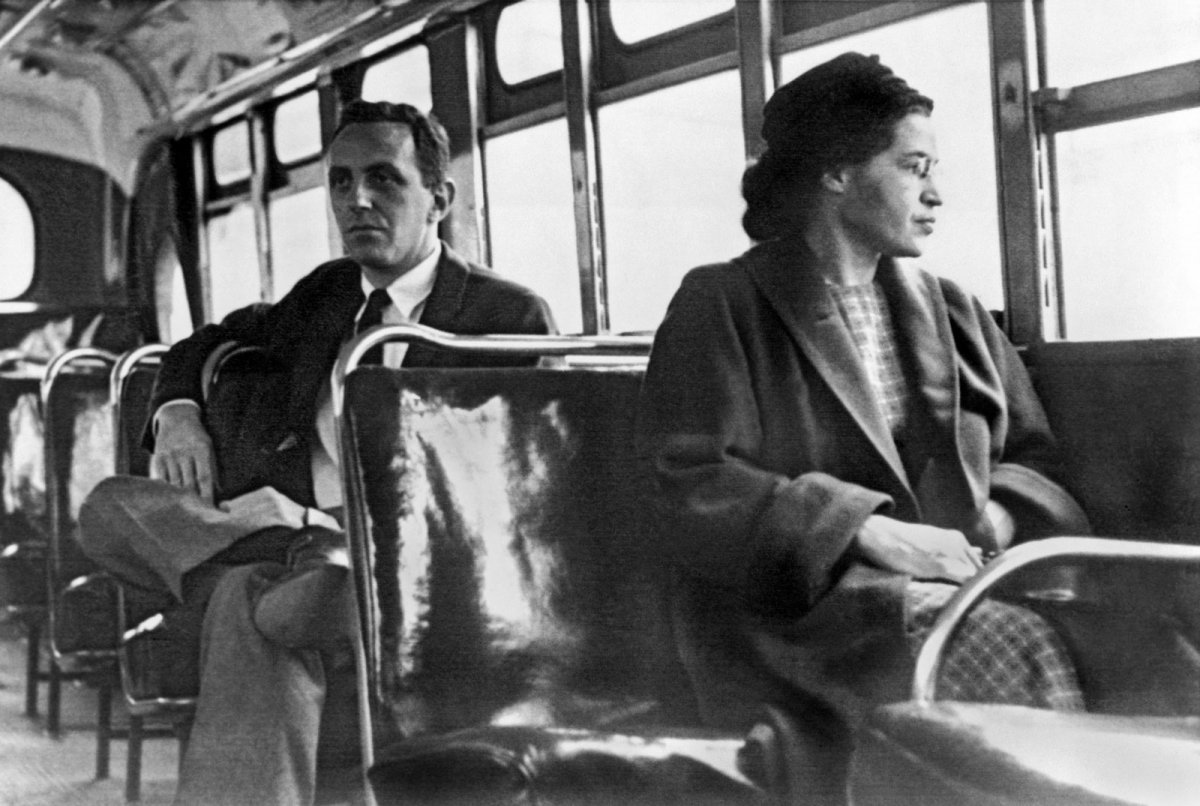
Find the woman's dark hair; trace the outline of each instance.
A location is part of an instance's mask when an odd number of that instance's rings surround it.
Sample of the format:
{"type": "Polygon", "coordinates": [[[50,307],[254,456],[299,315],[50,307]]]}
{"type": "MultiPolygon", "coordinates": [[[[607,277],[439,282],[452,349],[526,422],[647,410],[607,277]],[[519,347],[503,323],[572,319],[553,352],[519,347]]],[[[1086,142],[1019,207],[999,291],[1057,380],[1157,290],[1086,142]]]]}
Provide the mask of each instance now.
{"type": "Polygon", "coordinates": [[[933,101],[914,89],[880,62],[878,57],[849,52],[815,67],[779,88],[765,105],[762,132],[767,147],[756,162],[747,168],[742,178],[742,193],[748,205],[742,224],[750,238],[760,241],[782,236],[794,224],[796,202],[805,203],[826,171],[866,161],[891,146],[895,124],[914,111],[932,112],[933,101]]]}
{"type": "Polygon", "coordinates": [[[445,181],[449,163],[449,138],[443,127],[431,113],[427,114],[406,103],[370,102],[359,99],[348,103],[342,110],[332,139],[336,139],[337,135],[346,127],[353,124],[382,123],[406,124],[411,130],[416,154],[416,159],[425,187],[432,188],[445,181]]]}

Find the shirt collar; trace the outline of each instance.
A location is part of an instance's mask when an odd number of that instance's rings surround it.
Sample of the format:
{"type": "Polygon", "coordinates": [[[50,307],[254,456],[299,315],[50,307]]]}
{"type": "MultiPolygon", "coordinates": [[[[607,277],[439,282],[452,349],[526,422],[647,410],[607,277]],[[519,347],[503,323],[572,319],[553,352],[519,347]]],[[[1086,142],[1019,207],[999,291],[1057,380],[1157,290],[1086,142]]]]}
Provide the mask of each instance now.
{"type": "MultiPolygon", "coordinates": [[[[427,299],[431,292],[436,278],[436,272],[443,250],[443,245],[439,239],[432,253],[407,272],[391,283],[386,289],[394,305],[406,318],[411,319],[414,310],[427,299]]],[[[364,296],[369,296],[374,289],[364,273],[359,276],[364,296]]]]}

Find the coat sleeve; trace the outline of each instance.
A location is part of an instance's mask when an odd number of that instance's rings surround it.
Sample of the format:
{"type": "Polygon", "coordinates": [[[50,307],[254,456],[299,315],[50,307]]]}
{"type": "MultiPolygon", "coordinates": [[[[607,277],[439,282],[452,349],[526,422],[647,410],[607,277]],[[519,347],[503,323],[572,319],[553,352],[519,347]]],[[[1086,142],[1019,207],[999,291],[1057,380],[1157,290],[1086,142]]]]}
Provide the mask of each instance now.
{"type": "Polygon", "coordinates": [[[205,325],[170,348],[163,358],[161,367],[156,377],[151,399],[150,418],[143,435],[143,443],[148,451],[154,448],[153,416],[164,403],[176,400],[190,400],[201,406],[203,397],[202,373],[205,362],[211,353],[222,344],[232,341],[250,345],[265,345],[274,306],[256,303],[230,313],[220,323],[205,325]]]}
{"type": "MultiPolygon", "coordinates": [[[[971,327],[979,333],[1003,392],[1003,415],[993,432],[998,441],[990,477],[990,497],[1006,507],[1012,514],[1017,526],[1016,540],[1020,541],[1056,535],[1084,535],[1092,533],[1086,514],[1063,484],[1062,456],[1042,406],[1023,362],[1013,346],[977,299],[969,300],[971,327]]],[[[955,308],[965,312],[966,306],[951,305],[952,318],[955,308]]],[[[965,326],[960,317],[959,327],[965,326]]]]}
{"type": "Polygon", "coordinates": [[[892,503],[889,496],[818,472],[804,472],[793,478],[764,466],[761,458],[764,442],[780,436],[765,433],[760,408],[771,403],[756,398],[755,375],[763,371],[743,337],[758,299],[728,292],[720,282],[721,268],[695,270],[685,279],[657,333],[644,385],[639,416],[639,452],[651,476],[657,533],[670,562],[711,583],[742,592],[754,609],[809,608],[832,584],[844,563],[854,535],[868,515],[892,503]]]}

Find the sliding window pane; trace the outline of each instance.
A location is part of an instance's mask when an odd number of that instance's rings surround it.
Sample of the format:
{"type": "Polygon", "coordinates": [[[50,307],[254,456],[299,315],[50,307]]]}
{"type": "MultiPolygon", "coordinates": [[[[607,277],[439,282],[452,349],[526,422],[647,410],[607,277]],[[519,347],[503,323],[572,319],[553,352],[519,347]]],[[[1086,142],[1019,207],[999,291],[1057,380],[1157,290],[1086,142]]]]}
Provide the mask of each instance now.
{"type": "Polygon", "coordinates": [[[668,32],[728,11],[734,7],[734,0],[611,0],[610,11],[614,31],[623,42],[634,43],[668,32]]]}
{"type": "Polygon", "coordinates": [[[321,186],[272,200],[270,207],[270,217],[273,293],[276,300],[282,298],[298,281],[318,265],[331,258],[325,188],[321,186]]]}
{"type": "Polygon", "coordinates": [[[1048,79],[1052,86],[1071,86],[1131,74],[1193,60],[1200,59],[1200,3],[1193,0],[1050,0],[1044,4],[1046,17],[1048,79]]]}
{"type": "Polygon", "coordinates": [[[558,0],[525,0],[503,9],[497,25],[496,38],[496,58],[502,78],[507,84],[514,84],[562,69],[561,15],[558,0]]]}
{"type": "Polygon", "coordinates": [[[1200,110],[1193,109],[1059,134],[1056,139],[1066,334],[1072,340],[1125,339],[1200,336],[1200,110]]]}
{"type": "Polygon", "coordinates": [[[485,156],[489,227],[492,265],[497,271],[533,289],[549,303],[561,333],[582,332],[582,311],[575,242],[574,212],[567,129],[565,120],[559,119],[485,141],[485,156]]]}
{"type": "Polygon", "coordinates": [[[261,300],[261,287],[256,244],[253,208],[249,202],[240,202],[226,212],[208,219],[207,223],[213,315],[213,321],[219,321],[231,311],[261,300]]]}
{"type": "Polygon", "coordinates": [[[739,190],[744,161],[737,73],[729,71],[600,108],[599,130],[611,326],[615,332],[656,329],[684,273],[698,265],[727,259],[744,251],[749,243],[739,223],[744,209],[739,190]]]}
{"type": "Polygon", "coordinates": [[[428,50],[423,44],[406,50],[370,66],[365,73],[361,97],[368,101],[385,101],[407,103],[423,111],[429,111],[432,107],[430,72],[428,50]]]}
{"type": "Polygon", "coordinates": [[[906,261],[963,284],[990,309],[1001,310],[1004,305],[1001,247],[999,223],[987,11],[984,3],[973,3],[926,15],[787,54],[781,62],[784,82],[848,50],[876,55],[908,83],[934,101],[933,117],[940,159],[934,177],[944,205],[937,210],[937,229],[926,242],[923,256],[906,261]]]}
{"type": "Polygon", "coordinates": [[[276,156],[280,163],[289,164],[317,156],[321,150],[321,140],[318,97],[317,92],[313,90],[284,102],[276,110],[274,116],[274,140],[276,156]]]}
{"type": "Polygon", "coordinates": [[[247,179],[251,176],[251,165],[249,127],[245,120],[239,120],[216,132],[212,143],[214,176],[218,184],[223,186],[247,179]]]}

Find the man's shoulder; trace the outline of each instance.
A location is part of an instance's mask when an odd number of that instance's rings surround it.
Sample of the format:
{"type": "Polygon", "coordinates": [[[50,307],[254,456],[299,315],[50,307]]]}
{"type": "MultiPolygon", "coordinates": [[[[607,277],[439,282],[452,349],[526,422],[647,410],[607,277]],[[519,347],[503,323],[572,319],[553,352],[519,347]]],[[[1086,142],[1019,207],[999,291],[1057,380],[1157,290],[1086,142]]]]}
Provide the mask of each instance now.
{"type": "Polygon", "coordinates": [[[355,281],[361,275],[361,268],[354,260],[344,257],[329,260],[319,265],[298,281],[288,295],[296,293],[307,293],[355,281]]]}
{"type": "Polygon", "coordinates": [[[538,299],[539,295],[528,287],[484,265],[468,260],[456,253],[448,247],[444,247],[443,258],[443,269],[462,272],[467,293],[481,294],[504,298],[538,299]]]}
{"type": "Polygon", "coordinates": [[[434,310],[427,309],[426,316],[432,326],[458,332],[509,332],[542,333],[555,332],[554,318],[545,300],[532,289],[485,266],[466,259],[444,245],[435,292],[438,301],[431,304],[434,310]]]}

